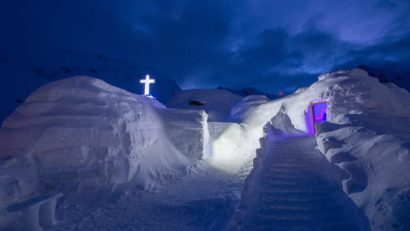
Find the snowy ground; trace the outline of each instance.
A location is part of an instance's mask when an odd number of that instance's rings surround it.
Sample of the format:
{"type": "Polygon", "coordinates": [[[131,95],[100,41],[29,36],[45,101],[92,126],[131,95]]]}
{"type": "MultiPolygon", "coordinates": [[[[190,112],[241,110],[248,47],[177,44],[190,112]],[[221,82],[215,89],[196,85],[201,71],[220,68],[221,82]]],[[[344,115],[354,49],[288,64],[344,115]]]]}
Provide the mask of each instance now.
{"type": "MultiPolygon", "coordinates": [[[[72,206],[72,201],[65,201],[61,206],[67,205],[59,218],[66,223],[51,230],[222,230],[230,219],[238,202],[241,186],[240,179],[220,172],[203,163],[195,169],[196,173],[179,179],[172,180],[162,187],[154,192],[146,192],[135,186],[120,191],[106,199],[102,199],[94,202],[94,206],[90,206],[90,200],[86,200],[86,204],[72,206]]],[[[76,195],[73,200],[79,199],[80,195],[76,195]]]]}

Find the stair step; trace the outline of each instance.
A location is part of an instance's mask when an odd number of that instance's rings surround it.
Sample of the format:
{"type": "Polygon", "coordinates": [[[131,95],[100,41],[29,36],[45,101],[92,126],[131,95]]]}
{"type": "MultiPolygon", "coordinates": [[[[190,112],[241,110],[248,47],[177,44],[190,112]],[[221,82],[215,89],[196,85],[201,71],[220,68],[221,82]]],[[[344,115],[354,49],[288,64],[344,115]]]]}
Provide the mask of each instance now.
{"type": "Polygon", "coordinates": [[[266,207],[268,208],[272,208],[284,206],[301,207],[308,207],[326,209],[336,206],[342,207],[342,202],[338,201],[330,200],[322,200],[318,199],[316,200],[304,200],[300,201],[288,200],[269,200],[271,201],[265,203],[266,207]]]}
{"type": "Polygon", "coordinates": [[[342,223],[342,221],[340,218],[340,214],[328,214],[324,213],[316,214],[308,214],[292,212],[286,212],[282,211],[281,213],[271,213],[269,214],[265,213],[261,213],[260,212],[259,217],[264,220],[270,220],[287,221],[296,222],[301,221],[322,222],[326,219],[326,222],[338,223],[342,223]]]}
{"type": "Polygon", "coordinates": [[[306,176],[302,177],[288,176],[283,175],[281,176],[275,176],[265,177],[264,180],[274,182],[291,182],[305,184],[322,184],[327,181],[323,180],[325,179],[308,177],[306,176]]]}
{"type": "Polygon", "coordinates": [[[289,180],[298,179],[308,181],[313,179],[316,178],[312,176],[302,172],[294,172],[276,171],[272,171],[268,172],[265,172],[265,173],[261,175],[261,179],[266,179],[279,177],[277,178],[291,179],[289,180]]]}
{"type": "Polygon", "coordinates": [[[341,212],[342,208],[338,205],[330,205],[326,208],[322,207],[311,207],[301,206],[284,205],[280,205],[276,206],[259,209],[260,213],[267,214],[286,214],[293,215],[291,214],[298,215],[305,215],[314,214],[319,215],[323,213],[324,214],[328,214],[336,213],[340,215],[341,215],[341,212]]]}
{"type": "Polygon", "coordinates": [[[259,184],[261,184],[261,188],[268,187],[273,189],[280,188],[299,189],[297,188],[306,189],[318,189],[321,191],[329,190],[333,191],[338,189],[339,188],[335,185],[329,184],[319,184],[303,183],[291,181],[284,181],[280,182],[274,181],[263,181],[259,184]]]}
{"type": "Polygon", "coordinates": [[[276,176],[273,177],[265,179],[261,179],[260,178],[261,182],[276,184],[291,185],[303,185],[307,186],[314,185],[324,185],[335,186],[336,189],[336,183],[332,182],[326,182],[322,179],[311,179],[313,178],[307,179],[298,179],[292,178],[290,179],[286,177],[276,176]]]}
{"type": "Polygon", "coordinates": [[[333,200],[335,199],[335,195],[318,196],[312,197],[307,197],[299,195],[292,195],[280,194],[276,194],[274,195],[270,194],[268,195],[264,195],[259,197],[259,201],[263,203],[269,203],[274,202],[279,200],[282,201],[292,201],[296,202],[315,201],[319,201],[317,202],[324,201],[328,201],[333,200]]]}
{"type": "Polygon", "coordinates": [[[327,189],[323,189],[315,187],[314,188],[308,187],[303,188],[281,187],[277,187],[263,188],[263,185],[260,189],[261,193],[265,194],[266,193],[309,193],[318,193],[322,194],[331,193],[334,191],[327,189]]]}
{"type": "Polygon", "coordinates": [[[316,142],[313,137],[303,137],[287,139],[273,140],[274,144],[269,144],[270,149],[266,159],[253,174],[254,184],[247,189],[248,193],[244,194],[242,200],[247,201],[245,215],[242,220],[236,221],[242,230],[254,230],[319,231],[342,231],[361,230],[355,225],[351,225],[358,220],[348,215],[350,207],[345,204],[344,195],[336,181],[328,179],[328,170],[332,171],[328,162],[315,148],[316,142]]]}
{"type": "Polygon", "coordinates": [[[272,202],[283,201],[284,203],[289,202],[296,202],[294,203],[301,202],[309,202],[313,203],[320,202],[327,203],[335,200],[335,196],[334,194],[324,196],[315,198],[311,197],[297,197],[293,196],[287,197],[283,197],[283,195],[277,196],[279,195],[272,196],[266,195],[265,194],[264,199],[266,199],[266,202],[272,202]]]}
{"type": "Polygon", "coordinates": [[[285,170],[300,169],[305,169],[311,167],[311,165],[303,164],[292,163],[284,164],[272,163],[271,165],[267,166],[268,168],[273,169],[281,169],[285,170]]]}
{"type": "Polygon", "coordinates": [[[339,222],[328,222],[321,220],[287,220],[270,218],[258,217],[251,221],[250,224],[245,224],[245,230],[272,230],[276,229],[291,230],[326,230],[330,231],[337,230],[350,230],[348,231],[358,230],[358,227],[353,226],[348,224],[343,224],[339,222]]]}

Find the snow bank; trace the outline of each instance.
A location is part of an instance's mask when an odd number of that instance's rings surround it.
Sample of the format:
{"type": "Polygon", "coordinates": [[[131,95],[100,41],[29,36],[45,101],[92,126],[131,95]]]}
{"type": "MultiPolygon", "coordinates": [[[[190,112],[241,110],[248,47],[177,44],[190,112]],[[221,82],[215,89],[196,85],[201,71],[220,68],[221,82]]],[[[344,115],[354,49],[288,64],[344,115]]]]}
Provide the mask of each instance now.
{"type": "Polygon", "coordinates": [[[317,139],[320,150],[325,154],[329,161],[341,168],[344,172],[343,189],[355,202],[359,207],[363,208],[370,221],[373,230],[410,230],[410,224],[408,214],[410,214],[410,176],[407,171],[410,164],[410,95],[407,91],[392,84],[385,85],[357,70],[352,72],[344,72],[332,73],[321,76],[322,81],[334,83],[331,91],[327,91],[326,95],[330,100],[330,122],[322,124],[317,139]]]}
{"type": "Polygon", "coordinates": [[[206,112],[199,110],[186,110],[168,109],[154,99],[136,95],[110,85],[101,80],[85,77],[75,77],[47,84],[36,91],[10,116],[4,121],[0,130],[0,210],[12,203],[43,191],[93,190],[99,188],[114,188],[120,184],[134,182],[148,189],[154,187],[165,178],[177,174],[203,156],[208,142],[207,117],[206,112]]]}
{"type": "MultiPolygon", "coordinates": [[[[246,166],[243,172],[246,176],[252,167],[250,164],[255,156],[255,152],[259,145],[259,140],[263,135],[263,126],[260,127],[244,122],[247,117],[255,111],[258,106],[268,102],[268,98],[264,96],[249,96],[244,98],[231,109],[230,119],[236,123],[226,123],[224,127],[219,126],[218,133],[210,132],[212,152],[210,160],[215,167],[229,173],[235,173],[246,166]]],[[[213,123],[209,123],[210,131],[215,130],[213,123]]]]}
{"type": "Polygon", "coordinates": [[[234,94],[226,90],[216,89],[193,89],[189,90],[183,90],[176,92],[174,96],[166,105],[171,108],[190,109],[202,109],[207,112],[209,121],[216,122],[224,122],[231,119],[229,118],[231,109],[240,101],[241,101],[242,97],[234,94]]]}

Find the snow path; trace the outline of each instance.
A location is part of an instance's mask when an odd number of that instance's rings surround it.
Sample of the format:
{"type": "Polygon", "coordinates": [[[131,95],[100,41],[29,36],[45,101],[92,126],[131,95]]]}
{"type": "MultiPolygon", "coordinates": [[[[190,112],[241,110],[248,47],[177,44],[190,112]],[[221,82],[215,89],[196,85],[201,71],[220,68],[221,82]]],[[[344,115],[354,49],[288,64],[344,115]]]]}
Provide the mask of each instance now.
{"type": "Polygon", "coordinates": [[[317,143],[313,137],[279,138],[269,135],[265,140],[265,147],[260,150],[255,163],[255,168],[247,180],[242,197],[242,202],[236,213],[233,223],[232,230],[369,230],[367,220],[359,211],[354,204],[340,189],[337,183],[338,172],[315,147],[317,143]]]}
{"type": "Polygon", "coordinates": [[[203,164],[192,171],[196,171],[180,179],[171,180],[156,191],[152,192],[144,191],[137,187],[131,187],[109,197],[109,199],[97,200],[93,208],[89,205],[71,208],[64,208],[60,205],[60,210],[65,210],[64,213],[57,211],[57,218],[65,222],[49,230],[68,231],[78,230],[91,231],[97,230],[106,231],[129,230],[223,230],[233,215],[237,206],[241,189],[243,184],[243,178],[224,174],[203,164]],[[58,215],[67,215],[62,217],[58,215]]]}

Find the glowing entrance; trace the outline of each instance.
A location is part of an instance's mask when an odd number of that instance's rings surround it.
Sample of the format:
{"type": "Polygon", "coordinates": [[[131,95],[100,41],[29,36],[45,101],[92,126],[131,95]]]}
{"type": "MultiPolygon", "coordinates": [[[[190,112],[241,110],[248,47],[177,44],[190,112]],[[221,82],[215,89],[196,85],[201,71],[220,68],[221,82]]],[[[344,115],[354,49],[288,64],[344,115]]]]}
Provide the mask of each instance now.
{"type": "Polygon", "coordinates": [[[306,124],[307,128],[309,134],[314,135],[317,131],[316,132],[317,126],[317,124],[320,124],[326,121],[327,121],[328,115],[328,110],[327,101],[315,101],[310,104],[307,112],[305,115],[306,124]]]}

